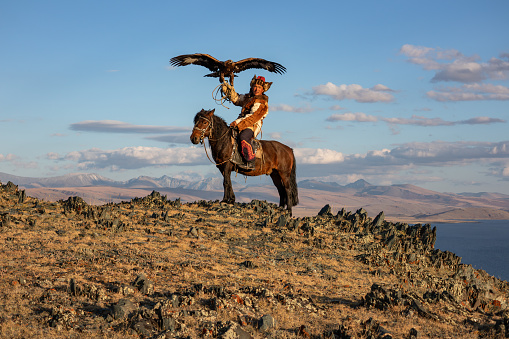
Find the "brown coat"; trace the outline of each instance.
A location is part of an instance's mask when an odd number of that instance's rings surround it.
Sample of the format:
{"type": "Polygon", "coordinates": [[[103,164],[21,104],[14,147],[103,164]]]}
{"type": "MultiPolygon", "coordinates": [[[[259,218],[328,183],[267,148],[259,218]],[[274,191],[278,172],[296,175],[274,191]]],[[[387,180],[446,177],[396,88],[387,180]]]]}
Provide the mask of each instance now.
{"type": "Polygon", "coordinates": [[[240,132],[241,131],[249,127],[254,133],[255,138],[260,131],[263,123],[263,119],[267,116],[268,112],[268,97],[265,95],[253,96],[253,97],[246,95],[239,95],[238,101],[232,102],[238,106],[243,106],[238,118],[235,121],[240,132]]]}

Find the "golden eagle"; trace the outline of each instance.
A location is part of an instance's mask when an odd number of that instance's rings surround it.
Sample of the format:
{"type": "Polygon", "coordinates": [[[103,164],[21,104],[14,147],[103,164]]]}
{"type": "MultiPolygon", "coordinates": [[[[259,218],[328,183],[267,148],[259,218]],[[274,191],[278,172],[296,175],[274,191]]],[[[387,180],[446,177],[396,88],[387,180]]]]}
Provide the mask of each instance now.
{"type": "Polygon", "coordinates": [[[195,53],[197,54],[192,54],[182,55],[174,57],[170,60],[170,64],[175,67],[180,66],[185,66],[191,64],[200,65],[209,69],[212,73],[205,75],[205,77],[219,77],[219,81],[222,83],[225,77],[230,77],[230,84],[233,85],[235,74],[245,70],[253,68],[264,69],[271,72],[282,74],[286,72],[286,68],[280,64],[259,58],[249,58],[234,62],[232,60],[220,61],[213,57],[207,54],[195,53]]]}

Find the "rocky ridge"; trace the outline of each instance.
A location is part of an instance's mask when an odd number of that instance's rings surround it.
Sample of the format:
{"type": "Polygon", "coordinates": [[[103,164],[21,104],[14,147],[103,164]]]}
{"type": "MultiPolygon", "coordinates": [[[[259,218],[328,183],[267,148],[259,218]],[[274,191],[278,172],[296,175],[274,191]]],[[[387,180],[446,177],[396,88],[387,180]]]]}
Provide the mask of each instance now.
{"type": "Polygon", "coordinates": [[[436,230],[428,225],[389,222],[382,211],[372,219],[362,207],[355,212],[342,209],[334,215],[331,206],[325,205],[314,217],[292,218],[273,204],[258,200],[229,206],[212,200],[183,204],[179,199],[169,200],[156,191],[147,196],[120,203],[92,206],[77,196],[52,203],[30,197],[10,182],[0,187],[0,228],[2,271],[0,279],[0,337],[107,338],[369,338],[406,338],[509,337],[509,284],[461,262],[461,258],[452,253],[434,249],[436,230]]]}

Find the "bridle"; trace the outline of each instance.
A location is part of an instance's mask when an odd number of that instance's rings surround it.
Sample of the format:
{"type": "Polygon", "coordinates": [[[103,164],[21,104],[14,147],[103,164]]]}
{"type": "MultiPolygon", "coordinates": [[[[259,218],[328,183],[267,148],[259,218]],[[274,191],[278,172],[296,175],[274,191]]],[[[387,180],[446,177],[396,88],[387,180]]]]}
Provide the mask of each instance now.
{"type": "Polygon", "coordinates": [[[225,136],[226,136],[231,128],[229,125],[228,127],[223,135],[217,139],[213,139],[211,138],[213,127],[213,119],[209,120],[209,119],[203,116],[202,116],[198,118],[198,121],[203,119],[204,120],[210,123],[208,125],[206,128],[198,128],[195,123],[195,125],[192,131],[197,130],[201,132],[200,137],[200,143],[204,145],[204,147],[207,157],[211,162],[216,164],[216,166],[220,165],[229,161],[231,159],[228,159],[220,163],[219,164],[211,160],[208,154],[207,149],[204,144],[203,141],[205,137],[205,133],[209,130],[209,140],[214,141],[220,140],[225,136]]]}
{"type": "MultiPolygon", "coordinates": [[[[204,119],[202,120],[206,120],[209,123],[206,128],[198,128],[195,123],[195,125],[192,131],[197,130],[201,132],[200,137],[200,143],[202,144],[205,137],[205,134],[209,128],[210,132],[210,134],[212,134],[213,124],[213,120],[209,120],[209,119],[203,116],[201,117],[199,117],[198,121],[204,119]]],[[[210,137],[209,138],[210,140],[210,137]]]]}
{"type": "Polygon", "coordinates": [[[198,118],[198,121],[203,119],[204,120],[208,122],[209,122],[208,126],[204,128],[199,128],[195,125],[192,131],[197,130],[201,132],[200,137],[200,143],[203,143],[203,141],[205,137],[205,133],[209,130],[209,140],[213,141],[217,141],[222,139],[223,137],[227,135],[227,134],[231,128],[231,127],[228,126],[228,128],[222,136],[216,139],[211,138],[213,127],[213,119],[209,120],[209,119],[203,116],[202,116],[198,118]]]}

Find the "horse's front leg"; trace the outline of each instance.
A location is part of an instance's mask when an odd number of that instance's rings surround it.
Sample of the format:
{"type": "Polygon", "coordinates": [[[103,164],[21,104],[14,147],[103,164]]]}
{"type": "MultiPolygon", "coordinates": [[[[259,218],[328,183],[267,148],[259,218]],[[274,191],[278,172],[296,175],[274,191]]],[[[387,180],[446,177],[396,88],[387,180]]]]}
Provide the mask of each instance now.
{"type": "Polygon", "coordinates": [[[228,163],[220,170],[223,176],[223,182],[224,194],[222,202],[233,204],[235,201],[235,196],[232,185],[231,179],[232,165],[231,163],[228,163]]]}

